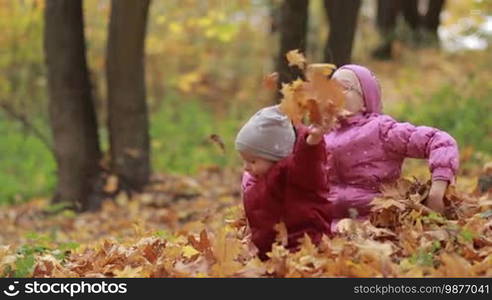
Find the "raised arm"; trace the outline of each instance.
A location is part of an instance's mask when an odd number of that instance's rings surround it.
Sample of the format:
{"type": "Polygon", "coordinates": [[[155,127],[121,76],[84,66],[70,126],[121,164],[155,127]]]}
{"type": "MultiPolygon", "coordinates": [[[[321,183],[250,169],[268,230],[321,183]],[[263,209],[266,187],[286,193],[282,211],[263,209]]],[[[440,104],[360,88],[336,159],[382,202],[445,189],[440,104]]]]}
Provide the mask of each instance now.
{"type": "Polygon", "coordinates": [[[325,143],[322,133],[319,139],[304,126],[299,126],[297,129],[297,139],[293,154],[289,163],[289,177],[290,183],[295,184],[304,189],[314,191],[325,188],[327,188],[326,159],[326,150],[325,143]]]}

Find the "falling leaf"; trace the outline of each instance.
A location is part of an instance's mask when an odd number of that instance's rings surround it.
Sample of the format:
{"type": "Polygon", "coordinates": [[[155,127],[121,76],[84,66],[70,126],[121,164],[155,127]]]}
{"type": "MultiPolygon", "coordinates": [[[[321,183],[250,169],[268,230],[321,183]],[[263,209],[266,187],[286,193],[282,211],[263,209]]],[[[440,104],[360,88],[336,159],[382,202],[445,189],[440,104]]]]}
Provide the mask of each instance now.
{"type": "Polygon", "coordinates": [[[286,56],[288,63],[289,66],[297,66],[299,69],[304,70],[306,64],[306,60],[303,54],[297,49],[287,52],[286,56]]]}
{"type": "Polygon", "coordinates": [[[278,72],[274,72],[263,77],[263,86],[268,89],[271,90],[273,90],[277,89],[278,79],[279,77],[278,72]]]}
{"type": "Polygon", "coordinates": [[[123,152],[132,158],[139,158],[141,154],[141,150],[136,148],[125,148],[123,152]]]}
{"type": "Polygon", "coordinates": [[[113,175],[109,176],[104,187],[104,191],[108,193],[113,193],[117,191],[118,187],[118,178],[116,175],[113,175]]]}
{"type": "Polygon", "coordinates": [[[223,153],[225,153],[226,149],[225,144],[220,136],[216,134],[211,134],[209,138],[213,142],[217,145],[219,146],[223,153]]]}

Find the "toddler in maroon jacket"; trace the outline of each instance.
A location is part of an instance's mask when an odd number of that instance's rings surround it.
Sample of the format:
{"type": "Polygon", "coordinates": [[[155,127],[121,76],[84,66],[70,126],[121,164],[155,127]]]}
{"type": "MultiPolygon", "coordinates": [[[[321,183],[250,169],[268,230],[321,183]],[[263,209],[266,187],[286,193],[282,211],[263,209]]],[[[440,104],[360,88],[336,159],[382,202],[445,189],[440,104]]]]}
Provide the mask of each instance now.
{"type": "Polygon", "coordinates": [[[279,106],[272,106],[261,109],[242,127],[236,138],[235,145],[244,161],[244,172],[242,180],[243,204],[252,235],[252,241],[259,250],[259,256],[262,260],[267,258],[266,253],[270,251],[276,235],[274,227],[277,223],[283,222],[287,228],[288,236],[288,245],[289,249],[295,249],[299,239],[308,234],[315,243],[319,242],[323,234],[329,234],[331,221],[326,168],[327,159],[323,135],[327,129],[317,126],[307,128],[303,125],[294,127],[289,119],[280,111],[279,106]]]}

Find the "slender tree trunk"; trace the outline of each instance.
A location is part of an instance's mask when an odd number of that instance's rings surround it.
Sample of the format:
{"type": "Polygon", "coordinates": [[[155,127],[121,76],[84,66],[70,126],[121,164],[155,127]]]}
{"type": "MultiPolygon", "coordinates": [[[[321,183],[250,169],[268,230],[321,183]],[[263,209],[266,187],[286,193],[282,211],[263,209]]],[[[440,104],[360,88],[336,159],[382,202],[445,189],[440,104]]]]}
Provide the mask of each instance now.
{"type": "Polygon", "coordinates": [[[377,5],[377,18],[376,16],[377,26],[378,30],[381,36],[381,44],[374,50],[372,54],[375,58],[382,59],[390,59],[392,56],[392,45],[395,38],[395,30],[397,17],[399,13],[399,0],[378,0],[377,5]]]}
{"type": "Polygon", "coordinates": [[[101,157],[98,140],[97,123],[91,95],[91,87],[88,74],[85,53],[84,25],[81,0],[51,0],[46,2],[44,17],[45,21],[44,34],[44,47],[47,69],[48,87],[50,98],[49,105],[50,123],[53,134],[55,154],[58,167],[58,182],[54,199],[55,202],[65,201],[74,203],[78,208],[84,210],[97,208],[100,200],[98,195],[100,174],[99,161],[101,157]]]}
{"type": "Polygon", "coordinates": [[[269,0],[268,3],[269,10],[270,24],[270,33],[274,34],[275,33],[277,32],[280,26],[280,10],[281,6],[274,0],[269,0]]]}
{"type": "Polygon", "coordinates": [[[149,129],[144,72],[144,49],[147,19],[150,0],[112,0],[107,53],[108,110],[108,117],[112,166],[113,171],[118,175],[121,185],[124,189],[141,190],[148,181],[150,174],[150,162],[149,129]]]}
{"type": "Polygon", "coordinates": [[[289,82],[297,78],[302,76],[302,74],[298,69],[289,67],[285,56],[288,51],[298,49],[302,52],[305,52],[306,46],[306,38],[308,19],[308,0],[284,0],[280,7],[279,16],[279,21],[280,25],[278,29],[280,36],[280,48],[277,59],[277,65],[276,69],[279,74],[279,84],[289,82]]]}
{"type": "Polygon", "coordinates": [[[416,47],[420,46],[422,39],[421,29],[422,25],[422,18],[419,12],[419,0],[400,0],[401,9],[404,19],[408,25],[410,29],[409,35],[403,38],[403,40],[407,41],[411,46],[416,47]]]}
{"type": "Polygon", "coordinates": [[[327,16],[328,16],[330,29],[329,34],[328,41],[325,48],[325,60],[339,66],[350,63],[355,33],[357,25],[358,14],[361,3],[361,0],[325,0],[324,2],[327,16]]]}
{"type": "Polygon", "coordinates": [[[443,8],[445,4],[445,0],[429,0],[429,4],[427,12],[425,16],[424,17],[424,23],[426,30],[433,34],[437,37],[437,30],[440,23],[440,15],[443,8]]]}
{"type": "Polygon", "coordinates": [[[413,31],[418,31],[421,21],[420,15],[418,9],[418,0],[399,0],[401,5],[401,9],[406,22],[413,31]]]}

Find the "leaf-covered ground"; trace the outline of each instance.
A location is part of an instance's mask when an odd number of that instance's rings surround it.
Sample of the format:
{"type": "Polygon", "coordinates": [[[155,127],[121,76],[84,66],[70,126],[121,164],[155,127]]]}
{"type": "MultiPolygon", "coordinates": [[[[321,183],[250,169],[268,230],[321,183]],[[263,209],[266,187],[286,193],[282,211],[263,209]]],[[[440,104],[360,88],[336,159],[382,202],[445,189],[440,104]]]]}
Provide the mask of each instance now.
{"type": "Polygon", "coordinates": [[[298,252],[290,253],[284,248],[285,232],[279,225],[279,234],[268,261],[262,262],[255,257],[254,250],[250,243],[241,205],[238,187],[239,173],[209,169],[192,178],[181,176],[156,176],[151,187],[144,193],[130,197],[120,193],[114,201],[105,202],[100,212],[75,215],[72,211],[48,204],[44,198],[0,211],[0,271],[3,276],[32,277],[281,277],[336,277],[463,276],[492,276],[492,195],[477,195],[450,188],[447,194],[448,209],[444,217],[427,210],[421,203],[428,190],[428,185],[414,180],[402,180],[395,186],[387,187],[384,196],[375,200],[371,220],[361,221],[346,219],[340,223],[340,233],[324,239],[317,248],[305,237],[298,252]]]}

